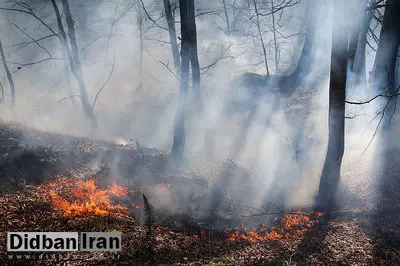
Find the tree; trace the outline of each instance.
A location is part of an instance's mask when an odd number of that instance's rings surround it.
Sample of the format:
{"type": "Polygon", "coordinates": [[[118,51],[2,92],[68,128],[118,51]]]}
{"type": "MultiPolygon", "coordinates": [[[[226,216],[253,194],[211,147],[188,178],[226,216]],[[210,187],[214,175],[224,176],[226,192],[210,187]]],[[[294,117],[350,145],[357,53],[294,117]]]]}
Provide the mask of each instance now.
{"type": "Polygon", "coordinates": [[[277,34],[275,18],[275,14],[274,10],[275,10],[274,4],[274,0],[269,1],[271,2],[272,28],[274,45],[275,57],[275,73],[278,73],[279,71],[279,49],[277,41],[277,34]]]}
{"type": "Polygon", "coordinates": [[[346,4],[346,0],[335,0],[333,10],[333,29],[332,40],[331,63],[329,91],[329,127],[328,146],[324,165],[320,181],[317,207],[325,211],[330,211],[334,204],[334,196],[340,181],[340,171],[344,150],[345,106],[346,77],[347,69],[348,39],[346,31],[347,26],[346,21],[340,18],[341,13],[345,10],[346,4]]]}
{"type": "Polygon", "coordinates": [[[3,48],[1,41],[0,42],[0,55],[2,59],[2,63],[4,68],[6,72],[6,75],[10,85],[11,102],[12,106],[13,107],[14,107],[16,102],[15,95],[15,87],[13,78],[11,73],[8,67],[3,48]]]}
{"type": "MultiPolygon", "coordinates": [[[[246,73],[235,80],[235,83],[260,91],[265,91],[274,88],[279,88],[278,93],[287,96],[294,92],[299,85],[303,85],[304,77],[310,73],[314,62],[314,50],[316,35],[316,29],[320,1],[312,0],[308,0],[306,5],[304,41],[296,66],[292,72],[280,74],[270,74],[269,70],[267,50],[263,48],[263,62],[267,70],[266,75],[261,76],[253,73],[246,73]]],[[[280,56],[278,36],[285,36],[278,29],[281,23],[282,12],[279,16],[279,20],[275,18],[275,14],[298,4],[300,2],[291,0],[271,3],[271,8],[267,9],[259,7],[261,1],[250,0],[251,4],[255,7],[254,22],[257,27],[257,36],[260,40],[262,46],[265,48],[265,40],[262,38],[263,32],[258,26],[261,22],[260,18],[272,16],[272,33],[273,45],[275,52],[275,67],[278,71],[279,58],[280,56]]],[[[314,76],[311,84],[305,84],[309,87],[313,87],[319,78],[314,76]]],[[[304,33],[294,33],[283,39],[299,35],[304,33]]]]}
{"type": "Polygon", "coordinates": [[[318,8],[318,1],[312,0],[308,0],[307,3],[306,13],[305,32],[304,41],[302,49],[299,58],[298,62],[294,71],[290,75],[289,79],[292,80],[294,85],[297,85],[302,78],[311,71],[314,56],[313,55],[315,43],[318,8]]]}
{"type": "Polygon", "coordinates": [[[65,68],[67,84],[69,92],[69,96],[70,96],[73,103],[74,103],[74,97],[73,97],[71,85],[69,72],[68,67],[69,65],[71,71],[74,69],[71,54],[68,43],[67,38],[62,22],[61,14],[60,13],[57,4],[55,0],[51,0],[53,8],[55,12],[57,24],[58,25],[59,33],[58,37],[64,49],[63,50],[63,56],[68,59],[65,64],[65,68]]]}
{"type": "Polygon", "coordinates": [[[190,58],[190,62],[192,74],[193,90],[195,101],[196,111],[200,112],[201,108],[201,102],[200,79],[200,67],[198,58],[197,39],[197,32],[195,18],[195,11],[194,0],[186,1],[187,5],[187,8],[185,7],[186,10],[184,10],[187,15],[187,21],[188,19],[187,28],[187,36],[189,44],[190,54],[189,52],[190,58]]]}
{"type": "Polygon", "coordinates": [[[364,0],[357,0],[350,3],[349,8],[352,11],[354,24],[353,22],[352,24],[348,26],[350,27],[349,32],[349,39],[348,58],[349,68],[352,72],[353,69],[356,52],[357,52],[358,44],[359,37],[362,26],[362,23],[361,25],[363,14],[367,14],[366,9],[366,5],[364,0]]]}
{"type": "Polygon", "coordinates": [[[83,109],[86,116],[91,120],[92,126],[96,128],[98,125],[96,116],[95,116],[93,108],[89,100],[87,90],[84,79],[83,73],[79,56],[79,52],[76,38],[74,22],[70,10],[68,0],[61,0],[66,21],[68,30],[68,36],[71,55],[72,62],[71,66],[73,66],[72,70],[77,80],[79,88],[80,93],[80,97],[83,109]]]}
{"type": "Polygon", "coordinates": [[[142,8],[139,2],[139,0],[136,0],[137,23],[139,28],[139,80],[137,88],[135,91],[140,91],[142,90],[143,82],[143,62],[144,44],[144,28],[143,30],[144,25],[144,21],[142,13],[142,8]]]}
{"type": "Polygon", "coordinates": [[[226,30],[227,35],[230,35],[231,33],[230,27],[230,23],[227,9],[226,0],[222,0],[224,12],[226,22],[227,26],[227,30],[226,28],[227,32],[226,30]]]}
{"type": "Polygon", "coordinates": [[[396,0],[386,0],[385,9],[382,27],[380,35],[379,42],[374,62],[372,73],[372,78],[373,88],[381,90],[389,87],[389,92],[393,92],[395,86],[394,82],[395,78],[395,70],[398,48],[400,44],[400,30],[398,26],[400,25],[400,2],[396,0]]]}
{"type": "MultiPolygon", "coordinates": [[[[354,60],[352,63],[352,72],[354,76],[352,83],[356,85],[361,84],[366,84],[366,61],[365,57],[367,42],[368,31],[370,26],[371,21],[373,17],[373,10],[367,10],[363,12],[361,20],[360,33],[359,31],[358,38],[357,49],[354,56],[354,60]]],[[[371,4],[375,3],[371,0],[371,4]]]]}
{"type": "Polygon", "coordinates": [[[168,27],[171,46],[172,53],[173,57],[175,70],[178,75],[180,72],[180,61],[179,48],[177,42],[175,25],[175,21],[173,15],[170,0],[164,0],[164,9],[166,17],[168,27]]]}
{"type": "MultiPolygon", "coordinates": [[[[383,19],[382,27],[371,76],[371,80],[372,88],[380,92],[384,91],[393,96],[397,91],[396,89],[395,78],[398,50],[400,43],[400,30],[398,26],[400,23],[400,2],[395,0],[387,0],[385,4],[385,9],[383,19]]],[[[385,131],[388,129],[392,118],[396,108],[396,98],[390,97],[386,105],[384,113],[388,114],[383,117],[382,127],[385,131]]]]}
{"type": "Polygon", "coordinates": [[[257,0],[253,0],[254,10],[255,8],[256,24],[258,33],[260,40],[261,45],[263,50],[264,62],[266,71],[266,75],[269,76],[269,66],[268,64],[267,53],[264,40],[262,30],[261,32],[260,17],[259,19],[260,14],[258,10],[257,4],[257,0]]]}
{"type": "Polygon", "coordinates": [[[197,38],[195,18],[194,0],[179,0],[180,8],[181,32],[181,53],[180,76],[179,103],[178,109],[174,123],[174,138],[171,152],[173,156],[181,157],[183,155],[185,146],[185,124],[184,119],[186,110],[188,86],[189,86],[189,64],[192,68],[192,78],[194,94],[197,98],[195,102],[200,103],[200,70],[198,62],[197,49],[197,38]]]}

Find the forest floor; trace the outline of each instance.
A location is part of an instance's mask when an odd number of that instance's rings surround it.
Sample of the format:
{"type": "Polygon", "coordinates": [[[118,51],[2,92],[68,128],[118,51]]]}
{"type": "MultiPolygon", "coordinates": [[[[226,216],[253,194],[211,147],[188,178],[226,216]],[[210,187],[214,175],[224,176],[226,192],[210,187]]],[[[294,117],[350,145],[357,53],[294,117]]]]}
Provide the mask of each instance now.
{"type": "MultiPolygon", "coordinates": [[[[139,218],[142,210],[138,191],[151,194],[153,188],[162,194],[176,186],[180,190],[188,188],[202,201],[211,188],[209,182],[226,171],[218,163],[200,162],[195,167],[176,169],[168,165],[169,155],[159,151],[128,145],[123,146],[105,142],[45,133],[13,124],[1,123],[0,128],[0,180],[1,185],[0,204],[0,260],[2,265],[52,265],[56,264],[81,265],[107,265],[111,264],[142,265],[165,264],[276,265],[315,264],[374,265],[400,265],[400,209],[398,195],[400,166],[393,162],[383,184],[387,189],[383,195],[373,191],[371,182],[363,179],[363,166],[353,161],[344,173],[343,182],[348,183],[348,193],[357,199],[335,211],[332,215],[308,216],[311,222],[295,226],[289,237],[269,237],[265,239],[245,237],[233,238],[200,226],[193,226],[193,221],[181,219],[169,224],[165,217],[154,224],[155,244],[152,252],[144,252],[144,241],[147,229],[139,218]],[[6,234],[10,231],[75,231],[121,231],[123,248],[121,253],[93,252],[48,253],[41,257],[36,253],[23,253],[13,254],[6,251],[6,234]],[[70,182],[84,182],[95,179],[99,188],[111,185],[109,178],[117,173],[122,176],[118,183],[137,190],[118,204],[130,204],[129,212],[115,215],[93,215],[89,212],[78,215],[68,215],[54,203],[54,194],[63,195],[63,190],[70,182]],[[135,180],[134,176],[141,176],[141,180],[135,180]],[[132,206],[132,201],[137,201],[137,206],[132,206]]],[[[250,174],[231,162],[229,176],[237,182],[249,183],[250,174]]],[[[287,231],[279,229],[283,236],[287,231]]],[[[232,203],[237,199],[229,199],[232,203]]]]}

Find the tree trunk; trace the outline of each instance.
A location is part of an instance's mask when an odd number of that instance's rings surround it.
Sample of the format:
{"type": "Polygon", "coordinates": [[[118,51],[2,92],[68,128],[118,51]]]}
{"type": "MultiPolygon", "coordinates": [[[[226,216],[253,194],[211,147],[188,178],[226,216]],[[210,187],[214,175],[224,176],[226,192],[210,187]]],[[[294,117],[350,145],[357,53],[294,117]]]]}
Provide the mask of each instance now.
{"type": "Polygon", "coordinates": [[[201,111],[201,106],[202,98],[201,100],[200,81],[200,69],[198,57],[197,42],[197,32],[195,18],[195,13],[194,0],[187,0],[187,11],[185,12],[187,15],[186,19],[188,20],[188,35],[189,41],[190,57],[190,61],[192,73],[193,91],[195,99],[195,104],[197,111],[201,111]]]}
{"type": "Polygon", "coordinates": [[[226,0],[222,0],[223,2],[224,13],[226,21],[227,27],[227,35],[230,35],[231,34],[230,25],[228,13],[227,11],[226,0]]]}
{"type": "Polygon", "coordinates": [[[12,75],[8,67],[6,60],[5,55],[1,41],[0,42],[0,54],[2,59],[2,63],[6,73],[6,75],[10,85],[11,102],[12,110],[15,105],[16,103],[15,91],[15,87],[12,75]]]}
{"type": "Polygon", "coordinates": [[[340,171],[344,149],[345,105],[346,76],[347,70],[347,50],[348,40],[346,30],[346,21],[340,18],[341,14],[346,8],[346,0],[334,0],[333,21],[333,30],[332,41],[331,62],[329,96],[329,132],[328,147],[319,187],[318,203],[318,208],[329,212],[333,206],[334,196],[340,180],[340,171]]]}
{"type": "Polygon", "coordinates": [[[51,0],[56,16],[57,26],[58,24],[59,33],[58,37],[63,45],[64,49],[68,59],[69,64],[71,71],[76,78],[75,69],[73,58],[71,54],[71,51],[68,42],[67,36],[63,26],[62,21],[61,15],[55,0],[51,0]]]}
{"type": "MultiPolygon", "coordinates": [[[[70,71],[69,63],[66,61],[65,60],[64,66],[66,82],[68,93],[69,96],[72,104],[76,104],[76,102],[73,92],[71,81],[70,71]]],[[[68,57],[65,50],[63,50],[63,56],[64,58],[68,58],[68,57]]]]}
{"type": "Polygon", "coordinates": [[[139,5],[139,0],[136,1],[137,15],[137,21],[139,29],[139,77],[139,82],[136,90],[134,91],[139,92],[142,90],[143,82],[143,62],[144,42],[143,23],[143,18],[140,3],[139,5]]]}
{"type": "Polygon", "coordinates": [[[397,53],[400,42],[400,32],[399,28],[400,22],[400,1],[396,0],[387,0],[384,15],[383,23],[380,35],[379,41],[372,72],[372,83],[374,88],[382,91],[389,87],[389,92],[394,92],[394,82],[397,53]]]}
{"type": "Polygon", "coordinates": [[[272,29],[274,42],[275,58],[275,73],[278,73],[279,71],[279,60],[278,55],[279,57],[278,48],[276,33],[275,19],[274,0],[271,0],[271,4],[272,20],[272,29]]]}
{"type": "MultiPolygon", "coordinates": [[[[259,17],[258,9],[256,0],[253,0],[254,9],[255,9],[256,20],[256,24],[260,40],[263,51],[264,61],[267,76],[269,76],[269,67],[267,57],[267,53],[263,37],[260,24],[259,17]]],[[[250,3],[249,4],[250,6],[250,3]]]]}
{"type": "Polygon", "coordinates": [[[180,84],[179,95],[179,103],[177,112],[174,123],[174,138],[171,153],[173,157],[181,158],[183,156],[185,147],[185,117],[187,96],[189,81],[190,46],[190,22],[188,18],[188,2],[191,0],[180,0],[181,31],[181,38],[182,42],[181,49],[180,84]]]}
{"type": "Polygon", "coordinates": [[[362,84],[366,84],[366,61],[365,57],[367,41],[368,31],[373,15],[372,11],[366,11],[363,16],[362,21],[362,25],[360,29],[360,32],[358,40],[357,49],[352,67],[352,69],[354,76],[353,84],[355,85],[362,84]]]}
{"type": "Polygon", "coordinates": [[[179,75],[180,71],[180,61],[179,48],[177,42],[176,35],[175,22],[171,7],[170,1],[168,0],[164,0],[164,6],[168,27],[172,53],[173,55],[174,65],[177,75],[179,75]]]}
{"type": "Polygon", "coordinates": [[[316,36],[317,14],[318,1],[312,0],[308,0],[307,5],[307,12],[306,16],[307,18],[305,29],[305,35],[303,47],[295,70],[291,73],[290,78],[297,84],[303,77],[309,73],[312,67],[313,63],[313,52],[315,41],[316,36]]]}
{"type": "MultiPolygon", "coordinates": [[[[399,27],[400,23],[400,1],[396,0],[387,0],[386,3],[382,28],[381,30],[377,52],[376,52],[374,64],[372,72],[372,88],[375,90],[383,91],[387,89],[387,94],[392,94],[396,93],[395,80],[396,66],[398,50],[400,43],[400,31],[399,27]]],[[[387,131],[389,127],[396,108],[396,97],[394,98],[389,98],[382,123],[383,131],[387,131]]]]}
{"type": "Polygon", "coordinates": [[[98,127],[97,119],[94,113],[93,108],[89,101],[88,97],[87,90],[84,80],[83,74],[80,61],[75,31],[74,24],[70,10],[68,0],[62,0],[63,9],[65,16],[66,21],[68,30],[68,35],[71,52],[71,55],[73,60],[73,64],[75,72],[75,75],[77,79],[80,92],[80,97],[81,101],[84,111],[85,115],[89,118],[94,128],[98,127]]]}
{"type": "Polygon", "coordinates": [[[353,72],[355,58],[358,47],[358,42],[361,29],[362,26],[363,14],[366,14],[366,2],[363,0],[355,0],[350,3],[349,4],[349,10],[351,10],[352,18],[352,22],[353,22],[350,26],[349,33],[349,37],[348,60],[348,65],[349,69],[352,73],[353,72]]]}
{"type": "Polygon", "coordinates": [[[69,67],[71,72],[75,77],[75,69],[74,67],[70,49],[68,43],[67,37],[63,26],[62,21],[61,15],[55,0],[51,0],[56,17],[56,19],[59,31],[58,37],[62,44],[64,48],[63,50],[63,54],[64,58],[67,58],[68,60],[65,64],[65,69],[66,79],[68,90],[69,95],[71,99],[72,104],[75,104],[75,98],[71,96],[73,95],[71,83],[70,73],[68,69],[69,67]]]}

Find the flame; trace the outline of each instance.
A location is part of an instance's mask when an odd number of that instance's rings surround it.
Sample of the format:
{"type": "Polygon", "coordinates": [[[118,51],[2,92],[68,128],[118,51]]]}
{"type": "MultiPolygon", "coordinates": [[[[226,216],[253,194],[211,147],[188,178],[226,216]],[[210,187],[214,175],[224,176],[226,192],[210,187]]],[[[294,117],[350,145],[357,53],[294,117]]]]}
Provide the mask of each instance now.
{"type": "Polygon", "coordinates": [[[320,212],[316,212],[310,215],[298,214],[285,214],[281,220],[280,225],[276,225],[271,228],[270,232],[268,232],[264,225],[260,230],[254,229],[248,232],[242,233],[238,231],[232,233],[227,230],[228,236],[227,241],[240,241],[242,240],[254,243],[255,242],[269,241],[273,240],[286,239],[291,239],[295,238],[300,237],[315,224],[318,223],[318,218],[324,214],[320,212]]]}
{"type": "Polygon", "coordinates": [[[127,217],[129,213],[129,209],[126,207],[118,204],[114,205],[111,200],[114,198],[120,198],[126,196],[128,193],[128,189],[117,185],[115,181],[108,188],[104,190],[97,188],[94,179],[88,181],[74,180],[69,179],[69,182],[64,182],[64,185],[69,186],[69,198],[72,198],[72,201],[67,200],[66,198],[60,195],[59,188],[55,187],[50,189],[49,194],[52,204],[58,209],[62,210],[65,216],[122,216],[127,217]]]}

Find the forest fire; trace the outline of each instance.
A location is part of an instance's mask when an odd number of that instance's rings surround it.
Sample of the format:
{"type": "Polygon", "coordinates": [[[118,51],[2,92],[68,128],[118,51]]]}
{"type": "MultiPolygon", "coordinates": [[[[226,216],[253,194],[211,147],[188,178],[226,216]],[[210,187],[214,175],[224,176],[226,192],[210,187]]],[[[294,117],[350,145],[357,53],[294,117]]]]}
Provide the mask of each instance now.
{"type": "Polygon", "coordinates": [[[275,240],[284,239],[293,239],[301,236],[314,225],[319,222],[318,218],[324,214],[320,212],[316,212],[309,215],[301,214],[285,214],[279,223],[273,226],[269,232],[264,225],[260,230],[254,230],[246,232],[241,232],[237,231],[232,233],[233,232],[228,231],[228,241],[239,241],[258,242],[275,240]]]}
{"type": "Polygon", "coordinates": [[[53,183],[48,193],[52,204],[58,209],[62,211],[65,216],[118,216],[127,217],[129,213],[129,209],[126,207],[119,204],[113,204],[114,198],[118,198],[125,197],[128,193],[128,188],[117,185],[115,181],[106,189],[97,188],[94,179],[85,181],[70,179],[62,182],[53,183]],[[61,191],[63,189],[66,191],[61,191]]]}

